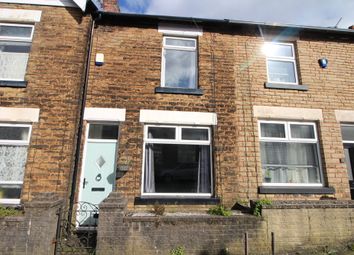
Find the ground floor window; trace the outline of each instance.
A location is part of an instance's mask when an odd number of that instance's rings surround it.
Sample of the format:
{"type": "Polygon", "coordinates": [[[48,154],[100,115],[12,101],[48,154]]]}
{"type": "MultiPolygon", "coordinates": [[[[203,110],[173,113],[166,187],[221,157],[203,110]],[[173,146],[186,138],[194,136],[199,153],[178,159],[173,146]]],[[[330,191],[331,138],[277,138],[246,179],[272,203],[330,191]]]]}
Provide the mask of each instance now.
{"type": "Polygon", "coordinates": [[[354,177],[354,125],[347,124],[343,124],[342,126],[341,124],[341,130],[343,142],[345,158],[345,161],[347,168],[349,182],[351,193],[351,198],[354,199],[354,180],[353,175],[354,177]]]}
{"type": "Polygon", "coordinates": [[[321,185],[321,172],[318,141],[315,123],[294,122],[272,121],[259,121],[260,137],[260,143],[261,157],[263,176],[263,185],[310,185],[312,186],[321,185]]]}
{"type": "Polygon", "coordinates": [[[26,161],[27,159],[27,150],[29,142],[31,130],[31,125],[13,124],[0,124],[0,202],[5,203],[18,203],[20,198],[23,182],[26,161]]]}
{"type": "Polygon", "coordinates": [[[212,185],[210,127],[165,126],[159,126],[147,125],[145,128],[144,146],[143,187],[143,194],[160,195],[193,195],[198,196],[203,195],[210,196],[212,192],[212,185]]]}

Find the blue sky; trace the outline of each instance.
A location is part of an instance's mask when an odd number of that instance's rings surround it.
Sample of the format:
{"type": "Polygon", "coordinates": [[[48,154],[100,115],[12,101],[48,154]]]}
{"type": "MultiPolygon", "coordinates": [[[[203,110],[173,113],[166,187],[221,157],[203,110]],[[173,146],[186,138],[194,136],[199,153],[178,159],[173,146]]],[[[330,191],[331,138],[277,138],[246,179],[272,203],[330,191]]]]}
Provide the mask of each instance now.
{"type": "Polygon", "coordinates": [[[121,11],[128,13],[137,13],[193,17],[219,19],[228,19],[263,22],[289,24],[329,27],[334,27],[341,18],[338,28],[346,28],[351,25],[354,25],[354,0],[216,0],[123,0],[119,0],[121,11]]]}

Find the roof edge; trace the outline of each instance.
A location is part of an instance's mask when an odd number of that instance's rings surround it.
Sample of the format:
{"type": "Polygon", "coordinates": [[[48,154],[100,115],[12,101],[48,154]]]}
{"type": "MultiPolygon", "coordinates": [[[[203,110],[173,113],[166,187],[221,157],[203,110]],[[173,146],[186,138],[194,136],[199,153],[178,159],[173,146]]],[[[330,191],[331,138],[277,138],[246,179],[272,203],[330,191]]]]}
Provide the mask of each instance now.
{"type": "Polygon", "coordinates": [[[286,24],[277,23],[261,22],[245,21],[241,20],[223,19],[217,19],[197,18],[193,17],[173,16],[159,15],[143,14],[121,13],[116,13],[103,11],[99,11],[102,18],[107,18],[119,21],[120,20],[133,20],[142,19],[149,22],[185,22],[197,24],[222,25],[228,25],[251,26],[258,26],[270,28],[287,28],[299,30],[311,31],[324,32],[328,32],[340,34],[345,34],[354,35],[354,30],[352,29],[333,28],[329,27],[309,26],[286,24]]]}

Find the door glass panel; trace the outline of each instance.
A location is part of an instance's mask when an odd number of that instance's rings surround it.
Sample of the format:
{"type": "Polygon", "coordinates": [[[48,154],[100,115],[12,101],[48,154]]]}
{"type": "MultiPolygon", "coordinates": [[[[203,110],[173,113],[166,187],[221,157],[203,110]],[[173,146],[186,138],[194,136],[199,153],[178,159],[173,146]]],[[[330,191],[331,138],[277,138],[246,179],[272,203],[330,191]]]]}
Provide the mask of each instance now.
{"type": "Polygon", "coordinates": [[[89,134],[88,138],[91,139],[118,139],[118,127],[117,125],[101,124],[90,124],[89,129],[89,134]]]}
{"type": "Polygon", "coordinates": [[[345,141],[354,141],[354,126],[344,125],[341,126],[342,139],[345,141]]]}

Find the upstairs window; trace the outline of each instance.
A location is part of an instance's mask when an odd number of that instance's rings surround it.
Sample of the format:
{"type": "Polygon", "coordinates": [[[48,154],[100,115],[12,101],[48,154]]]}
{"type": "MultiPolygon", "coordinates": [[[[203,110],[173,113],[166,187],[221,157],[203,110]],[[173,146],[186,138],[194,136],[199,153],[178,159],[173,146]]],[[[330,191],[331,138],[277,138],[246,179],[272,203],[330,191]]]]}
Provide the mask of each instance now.
{"type": "Polygon", "coordinates": [[[195,89],[197,86],[197,40],[193,38],[189,38],[173,37],[165,36],[163,39],[162,67],[161,87],[195,89]]]}
{"type": "Polygon", "coordinates": [[[263,175],[263,185],[293,186],[298,185],[322,186],[321,182],[320,159],[319,149],[315,123],[295,122],[269,121],[260,121],[259,125],[260,131],[260,137],[261,159],[263,175]]]}
{"type": "Polygon", "coordinates": [[[0,23],[0,80],[13,81],[24,81],[30,49],[33,35],[34,27],[33,25],[16,24],[12,24],[0,23]]]}
{"type": "Polygon", "coordinates": [[[145,125],[144,152],[144,163],[142,191],[143,195],[168,196],[194,196],[198,197],[203,196],[210,197],[212,192],[211,150],[210,127],[168,126],[161,126],[145,125]]]}
{"type": "Polygon", "coordinates": [[[266,42],[263,49],[267,59],[267,68],[268,82],[273,83],[291,84],[298,85],[298,79],[297,75],[295,55],[294,50],[294,45],[290,43],[284,43],[266,42]]]}
{"type": "Polygon", "coordinates": [[[31,131],[31,125],[19,124],[0,124],[0,203],[19,203],[23,182],[26,161],[27,159],[27,152],[31,131]]]}

